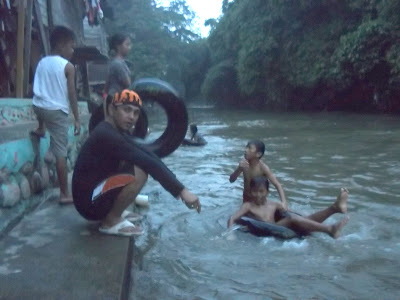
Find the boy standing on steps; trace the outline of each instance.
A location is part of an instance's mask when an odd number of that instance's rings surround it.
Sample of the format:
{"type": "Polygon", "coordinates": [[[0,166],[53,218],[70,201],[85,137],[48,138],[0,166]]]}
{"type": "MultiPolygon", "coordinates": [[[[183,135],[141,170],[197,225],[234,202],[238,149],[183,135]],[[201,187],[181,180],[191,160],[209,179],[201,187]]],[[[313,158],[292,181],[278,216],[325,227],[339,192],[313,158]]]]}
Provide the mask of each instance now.
{"type": "Polygon", "coordinates": [[[229,180],[231,183],[235,181],[243,171],[244,183],[243,198],[243,202],[251,201],[253,197],[250,190],[250,183],[251,179],[257,176],[264,176],[274,185],[278,192],[283,206],[287,210],[287,201],[283,189],[281,185],[267,165],[260,159],[264,154],[265,150],[265,146],[263,142],[258,140],[253,140],[248,142],[246,146],[244,157],[239,163],[238,167],[236,169],[230,176],[229,180]]]}
{"type": "Polygon", "coordinates": [[[65,27],[59,26],[52,31],[50,39],[51,50],[51,54],[41,59],[37,67],[34,79],[33,91],[34,95],[33,100],[33,108],[37,116],[39,125],[36,130],[30,132],[31,137],[39,139],[45,135],[46,127],[50,134],[50,150],[56,158],[56,169],[60,187],[60,204],[73,203],[72,198],[69,194],[68,189],[67,151],[68,137],[68,123],[69,105],[71,107],[74,118],[74,135],[80,134],[80,126],[77,103],[77,98],[75,88],[75,68],[69,61],[72,57],[74,51],[75,41],[75,35],[71,30],[65,27]]]}

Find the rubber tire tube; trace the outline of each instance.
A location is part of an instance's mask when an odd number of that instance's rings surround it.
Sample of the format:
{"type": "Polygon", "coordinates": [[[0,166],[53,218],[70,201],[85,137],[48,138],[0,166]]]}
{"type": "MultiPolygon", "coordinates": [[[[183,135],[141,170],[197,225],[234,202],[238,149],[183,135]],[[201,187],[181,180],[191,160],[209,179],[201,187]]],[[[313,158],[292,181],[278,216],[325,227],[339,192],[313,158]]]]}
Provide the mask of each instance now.
{"type": "Polygon", "coordinates": [[[284,239],[298,238],[301,236],[294,231],[286,227],[278,225],[257,220],[252,218],[246,217],[242,217],[235,223],[242,225],[247,226],[250,232],[255,235],[264,237],[269,236],[273,236],[277,238],[284,239]]]}
{"type": "MultiPolygon", "coordinates": [[[[133,82],[131,89],[138,93],[143,102],[151,100],[158,103],[164,109],[167,116],[167,126],[162,135],[156,140],[148,142],[144,140],[148,131],[148,117],[143,109],[136,125],[133,135],[135,141],[162,158],[170,154],[180,146],[186,134],[188,127],[188,116],[185,103],[174,88],[166,82],[155,78],[144,78],[133,82]]],[[[94,129],[97,124],[104,120],[104,113],[102,105],[93,112],[89,122],[89,133],[94,129]]]]}
{"type": "Polygon", "coordinates": [[[145,78],[134,81],[131,87],[131,89],[138,93],[143,102],[152,100],[158,103],[165,111],[167,118],[167,126],[162,135],[154,141],[146,142],[145,140],[135,139],[135,140],[160,157],[164,157],[175,151],[181,144],[185,136],[188,129],[188,115],[184,101],[181,98],[178,93],[171,85],[164,81],[154,78],[145,78]]]}

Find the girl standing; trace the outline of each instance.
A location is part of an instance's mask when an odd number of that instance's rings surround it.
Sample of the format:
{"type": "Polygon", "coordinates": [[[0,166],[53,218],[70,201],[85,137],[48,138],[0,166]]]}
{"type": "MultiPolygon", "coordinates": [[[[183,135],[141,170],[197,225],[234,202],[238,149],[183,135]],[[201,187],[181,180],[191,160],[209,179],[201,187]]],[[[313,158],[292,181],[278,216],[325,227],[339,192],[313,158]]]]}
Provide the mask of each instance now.
{"type": "Polygon", "coordinates": [[[110,55],[113,58],[110,60],[107,80],[104,89],[105,96],[104,99],[108,95],[114,96],[116,92],[120,92],[125,89],[129,88],[131,83],[131,72],[126,64],[125,59],[129,52],[131,47],[131,40],[129,36],[125,34],[118,33],[111,36],[109,43],[110,55]]]}

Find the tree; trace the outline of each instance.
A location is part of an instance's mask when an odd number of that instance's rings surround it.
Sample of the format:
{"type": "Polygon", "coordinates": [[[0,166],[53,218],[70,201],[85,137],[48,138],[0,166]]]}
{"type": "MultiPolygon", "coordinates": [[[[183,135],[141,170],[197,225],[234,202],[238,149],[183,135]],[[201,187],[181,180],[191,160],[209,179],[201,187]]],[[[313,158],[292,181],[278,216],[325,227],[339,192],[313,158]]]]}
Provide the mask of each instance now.
{"type": "Polygon", "coordinates": [[[236,93],[229,98],[245,98],[247,103],[285,109],[316,109],[396,110],[400,111],[399,98],[399,62],[400,2],[391,0],[300,0],[295,2],[288,0],[250,1],[236,0],[232,2],[224,1],[224,14],[212,31],[208,40],[211,56],[211,65],[203,90],[209,97],[221,102],[230,101],[215,88],[206,88],[213,86],[209,81],[217,76],[220,84],[229,86],[235,77],[237,81],[236,93]],[[224,76],[221,67],[226,60],[230,62],[229,76],[224,76]],[[226,77],[226,83],[221,79],[226,77]]]}
{"type": "Polygon", "coordinates": [[[222,100],[222,103],[231,104],[236,104],[240,102],[240,99],[237,87],[236,71],[231,60],[225,60],[214,66],[209,70],[206,76],[202,86],[202,93],[205,95],[211,95],[212,98],[209,100],[222,100]]]}
{"type": "Polygon", "coordinates": [[[178,0],[172,1],[169,7],[157,6],[157,2],[150,0],[109,0],[113,6],[116,16],[113,21],[106,24],[109,35],[118,32],[126,32],[131,35],[132,43],[132,49],[127,59],[132,63],[132,73],[135,78],[148,77],[156,77],[168,81],[184,94],[186,90],[190,93],[189,97],[194,97],[193,93],[199,93],[201,83],[205,72],[204,68],[208,68],[208,49],[204,46],[192,27],[192,22],[195,15],[189,8],[184,0],[178,0]],[[187,53],[191,53],[195,57],[188,57],[187,53]],[[202,62],[202,65],[196,64],[196,61],[202,62]],[[198,75],[203,71],[203,76],[198,75]],[[194,81],[188,81],[189,77],[194,81]]]}

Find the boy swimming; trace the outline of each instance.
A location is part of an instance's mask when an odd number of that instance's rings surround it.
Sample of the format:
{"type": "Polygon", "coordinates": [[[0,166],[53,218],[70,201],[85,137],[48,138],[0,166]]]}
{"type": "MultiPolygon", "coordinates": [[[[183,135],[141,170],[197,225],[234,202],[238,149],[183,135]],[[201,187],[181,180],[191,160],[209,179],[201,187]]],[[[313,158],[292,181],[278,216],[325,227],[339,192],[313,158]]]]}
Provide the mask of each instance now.
{"type": "Polygon", "coordinates": [[[207,144],[207,142],[204,138],[198,131],[197,125],[196,124],[192,124],[189,126],[190,130],[190,137],[189,139],[185,138],[182,143],[182,145],[195,146],[203,146],[207,144]]]}
{"type": "Polygon", "coordinates": [[[230,176],[229,180],[232,184],[243,171],[244,183],[243,198],[243,202],[247,202],[252,200],[252,195],[250,191],[250,183],[251,179],[257,176],[264,176],[274,185],[278,192],[283,206],[285,208],[287,208],[287,202],[284,191],[281,185],[267,165],[260,159],[264,154],[265,150],[265,146],[263,142],[258,140],[253,140],[248,142],[246,146],[244,157],[239,163],[238,167],[236,169],[230,176]]]}
{"type": "Polygon", "coordinates": [[[267,197],[269,190],[269,182],[264,176],[258,176],[251,179],[250,184],[250,191],[254,200],[248,202],[244,202],[239,210],[228,219],[228,228],[243,216],[250,213],[255,218],[261,221],[272,223],[289,228],[298,233],[304,234],[308,234],[312,232],[323,232],[335,239],[339,237],[340,231],[348,221],[348,217],[345,217],[340,221],[332,225],[322,224],[327,218],[336,213],[346,213],[347,209],[348,189],[342,188],[337,200],[330,206],[307,217],[303,217],[296,214],[290,213],[285,209],[281,203],[268,201],[267,197]],[[280,214],[281,219],[275,220],[276,213],[280,214]]]}

